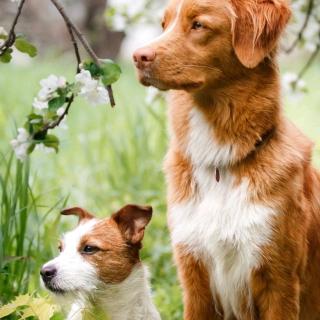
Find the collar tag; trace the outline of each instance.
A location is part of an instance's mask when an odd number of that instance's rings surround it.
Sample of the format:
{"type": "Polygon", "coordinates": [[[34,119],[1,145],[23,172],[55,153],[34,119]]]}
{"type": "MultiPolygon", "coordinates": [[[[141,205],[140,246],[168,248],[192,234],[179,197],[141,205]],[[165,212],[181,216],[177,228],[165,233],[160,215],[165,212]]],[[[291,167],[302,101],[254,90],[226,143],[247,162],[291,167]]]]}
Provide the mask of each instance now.
{"type": "Polygon", "coordinates": [[[220,172],[219,168],[216,168],[215,171],[215,177],[217,182],[219,183],[220,181],[220,172]]]}

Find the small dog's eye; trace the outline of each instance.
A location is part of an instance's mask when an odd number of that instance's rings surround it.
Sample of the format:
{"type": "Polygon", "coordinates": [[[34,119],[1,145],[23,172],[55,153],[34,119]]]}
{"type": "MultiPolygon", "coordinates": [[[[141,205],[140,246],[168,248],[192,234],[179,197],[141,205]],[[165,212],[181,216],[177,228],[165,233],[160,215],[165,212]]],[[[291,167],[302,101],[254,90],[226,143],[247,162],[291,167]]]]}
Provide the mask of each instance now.
{"type": "Polygon", "coordinates": [[[58,247],[59,252],[62,252],[62,246],[60,244],[58,247]]]}
{"type": "Polygon", "coordinates": [[[165,30],[165,24],[164,20],[161,24],[163,30],[164,28],[165,30]]]}
{"type": "Polygon", "coordinates": [[[82,253],[87,254],[92,254],[96,253],[99,249],[96,247],[88,245],[87,245],[83,248],[82,253]]]}
{"type": "Polygon", "coordinates": [[[194,30],[198,30],[204,28],[204,26],[201,22],[197,21],[195,21],[194,23],[193,21],[192,29],[194,30]]]}

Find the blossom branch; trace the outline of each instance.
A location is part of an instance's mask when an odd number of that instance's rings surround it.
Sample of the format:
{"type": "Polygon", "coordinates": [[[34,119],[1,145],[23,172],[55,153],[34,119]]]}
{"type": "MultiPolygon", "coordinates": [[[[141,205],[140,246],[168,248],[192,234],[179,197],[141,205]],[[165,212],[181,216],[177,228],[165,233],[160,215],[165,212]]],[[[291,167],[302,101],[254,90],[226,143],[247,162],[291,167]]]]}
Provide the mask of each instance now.
{"type": "MultiPolygon", "coordinates": [[[[100,61],[98,57],[95,53],[86,39],[78,28],[71,20],[59,0],[50,0],[57,9],[63,18],[69,30],[72,29],[71,34],[75,33],[79,40],[82,44],[84,48],[93,60],[97,65],[100,65],[100,61]]],[[[108,85],[107,88],[111,105],[113,108],[115,105],[115,101],[112,88],[111,85],[108,85]]]]}
{"type": "Polygon", "coordinates": [[[319,36],[319,43],[317,45],[315,50],[310,57],[306,64],[303,68],[298,75],[298,80],[302,79],[305,74],[310,67],[312,65],[320,51],[320,33],[319,36]]]}
{"type": "Polygon", "coordinates": [[[307,11],[306,13],[304,22],[295,40],[292,44],[286,51],[287,54],[291,53],[296,47],[300,41],[301,41],[305,31],[308,26],[310,19],[311,18],[314,6],[314,0],[309,0],[307,11]]]}
{"type": "Polygon", "coordinates": [[[21,0],[15,17],[8,35],[8,38],[0,48],[0,56],[5,53],[5,51],[13,45],[16,39],[15,28],[18,22],[20,16],[22,12],[23,7],[25,3],[25,0],[21,0]]]}

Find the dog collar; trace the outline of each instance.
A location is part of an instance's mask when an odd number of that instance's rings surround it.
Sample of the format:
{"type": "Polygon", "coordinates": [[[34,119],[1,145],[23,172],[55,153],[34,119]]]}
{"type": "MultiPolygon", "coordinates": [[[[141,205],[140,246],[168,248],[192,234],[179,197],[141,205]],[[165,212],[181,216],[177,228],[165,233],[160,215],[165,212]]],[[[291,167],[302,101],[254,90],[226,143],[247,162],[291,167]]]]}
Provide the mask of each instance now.
{"type": "MultiPolygon", "coordinates": [[[[270,141],[275,134],[276,130],[276,128],[274,125],[273,127],[265,132],[256,142],[254,146],[254,149],[250,152],[246,158],[247,158],[255,152],[262,148],[265,145],[270,141]]],[[[220,169],[217,166],[215,169],[215,178],[217,183],[219,183],[221,179],[220,169]]]]}

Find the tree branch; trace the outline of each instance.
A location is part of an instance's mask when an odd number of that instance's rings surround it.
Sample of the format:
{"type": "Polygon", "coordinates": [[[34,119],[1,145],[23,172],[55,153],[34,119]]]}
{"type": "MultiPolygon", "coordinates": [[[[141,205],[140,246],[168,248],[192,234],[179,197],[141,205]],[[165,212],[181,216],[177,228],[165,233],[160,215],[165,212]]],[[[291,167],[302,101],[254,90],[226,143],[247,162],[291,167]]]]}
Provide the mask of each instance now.
{"type": "MultiPolygon", "coordinates": [[[[63,18],[68,27],[68,29],[71,28],[75,34],[78,38],[89,55],[97,65],[100,65],[100,61],[98,57],[95,53],[86,39],[78,28],[71,20],[59,0],[50,0],[57,9],[63,18]]],[[[113,107],[115,106],[115,102],[112,87],[109,85],[107,88],[111,105],[113,107]]]]}
{"type": "Polygon", "coordinates": [[[64,119],[68,114],[70,110],[72,104],[74,100],[74,95],[70,95],[72,96],[70,97],[66,108],[62,115],[55,121],[50,123],[45,124],[43,128],[35,134],[39,134],[41,135],[45,133],[46,134],[48,130],[50,130],[54,129],[59,126],[64,119]]]}
{"type": "Polygon", "coordinates": [[[292,52],[296,47],[301,40],[306,29],[309,23],[312,13],[314,6],[314,0],[309,0],[308,6],[304,22],[295,40],[289,48],[284,51],[288,54],[292,52]]]}
{"type": "Polygon", "coordinates": [[[298,81],[303,78],[303,77],[307,71],[313,63],[320,51],[320,43],[318,43],[315,50],[310,57],[306,64],[303,68],[298,75],[298,81]]]}
{"type": "Polygon", "coordinates": [[[301,80],[304,76],[305,74],[313,63],[317,56],[320,52],[320,31],[319,34],[319,39],[315,51],[312,53],[307,62],[300,72],[299,73],[296,81],[295,82],[295,87],[298,83],[300,79],[301,80]]]}
{"type": "Polygon", "coordinates": [[[16,39],[15,28],[18,22],[20,16],[22,12],[23,7],[25,3],[25,0],[21,0],[19,4],[17,12],[15,17],[8,35],[8,38],[0,48],[0,56],[4,54],[7,49],[11,47],[14,43],[16,39]]]}

